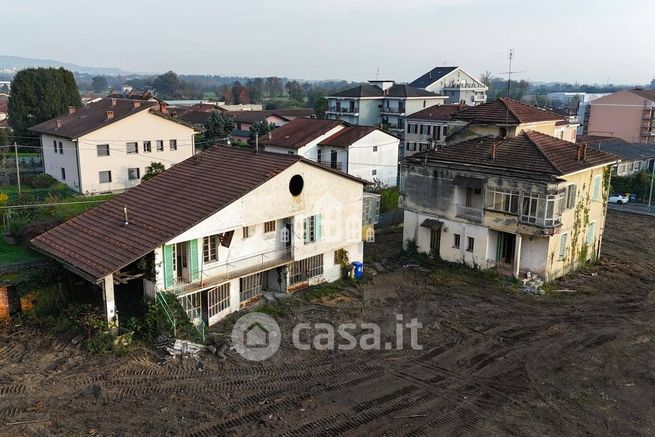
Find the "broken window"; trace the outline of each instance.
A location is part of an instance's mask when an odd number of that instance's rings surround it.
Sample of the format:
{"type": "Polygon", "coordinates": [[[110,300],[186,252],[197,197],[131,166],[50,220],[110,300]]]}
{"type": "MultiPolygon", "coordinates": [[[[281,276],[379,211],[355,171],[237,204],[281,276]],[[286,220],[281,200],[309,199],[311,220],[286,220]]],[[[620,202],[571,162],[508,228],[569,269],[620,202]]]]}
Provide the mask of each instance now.
{"type": "Polygon", "coordinates": [[[486,208],[497,211],[514,214],[518,214],[519,194],[517,191],[504,190],[500,189],[491,189],[487,191],[486,202],[486,208]]]}

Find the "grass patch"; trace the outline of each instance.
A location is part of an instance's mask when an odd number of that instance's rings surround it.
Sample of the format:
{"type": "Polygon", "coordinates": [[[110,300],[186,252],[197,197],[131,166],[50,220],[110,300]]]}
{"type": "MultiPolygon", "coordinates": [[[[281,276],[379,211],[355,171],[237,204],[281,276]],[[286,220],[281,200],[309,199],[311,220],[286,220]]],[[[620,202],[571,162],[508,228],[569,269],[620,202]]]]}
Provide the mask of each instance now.
{"type": "Polygon", "coordinates": [[[43,258],[36,252],[21,244],[15,245],[11,245],[6,242],[4,235],[0,235],[0,265],[4,265],[23,262],[37,261],[43,258]]]}
{"type": "Polygon", "coordinates": [[[55,216],[64,220],[67,220],[99,205],[103,202],[111,199],[117,195],[112,194],[104,194],[106,195],[88,196],[74,196],[65,198],[56,202],[59,203],[71,203],[68,205],[57,205],[54,212],[55,216]],[[74,203],[77,202],[88,202],[93,200],[93,203],[74,203]]]}

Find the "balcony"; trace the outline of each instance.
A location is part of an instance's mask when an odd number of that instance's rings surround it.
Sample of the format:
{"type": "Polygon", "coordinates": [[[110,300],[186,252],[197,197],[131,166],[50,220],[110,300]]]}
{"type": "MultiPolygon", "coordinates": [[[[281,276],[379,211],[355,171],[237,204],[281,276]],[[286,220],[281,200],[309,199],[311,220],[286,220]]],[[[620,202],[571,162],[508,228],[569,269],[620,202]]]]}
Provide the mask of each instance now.
{"type": "Polygon", "coordinates": [[[380,108],[380,114],[385,114],[404,115],[405,113],[405,108],[401,107],[384,107],[380,108]]]}
{"type": "Polygon", "coordinates": [[[346,115],[358,116],[359,114],[359,108],[356,107],[352,108],[345,108],[331,107],[326,110],[326,112],[331,113],[346,115]]]}
{"type": "Polygon", "coordinates": [[[483,216],[483,209],[480,207],[474,207],[468,206],[456,205],[456,217],[462,218],[478,222],[482,222],[483,216]]]}
{"type": "Polygon", "coordinates": [[[292,251],[290,246],[286,248],[280,249],[232,261],[223,264],[217,265],[204,266],[199,273],[199,279],[191,283],[179,278],[171,290],[176,295],[183,294],[187,292],[219,284],[232,279],[267,270],[287,264],[292,261],[292,251]]]}
{"type": "Polygon", "coordinates": [[[343,171],[346,166],[344,164],[346,163],[340,162],[335,162],[328,160],[319,160],[321,161],[316,161],[321,165],[338,170],[343,171]]]}

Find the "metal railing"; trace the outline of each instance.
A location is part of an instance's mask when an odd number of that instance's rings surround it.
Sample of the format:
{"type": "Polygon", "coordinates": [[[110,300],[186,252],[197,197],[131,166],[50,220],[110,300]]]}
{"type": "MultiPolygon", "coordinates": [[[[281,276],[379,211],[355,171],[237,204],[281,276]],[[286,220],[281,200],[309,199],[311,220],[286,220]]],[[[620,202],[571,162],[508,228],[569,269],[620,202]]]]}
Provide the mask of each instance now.
{"type": "Polygon", "coordinates": [[[478,221],[482,221],[483,215],[483,211],[482,207],[473,207],[458,205],[456,205],[456,216],[459,217],[478,221]]]}
{"type": "Polygon", "coordinates": [[[218,265],[203,266],[196,281],[188,282],[178,279],[174,287],[172,287],[173,292],[178,295],[191,291],[195,289],[219,284],[228,280],[254,273],[282,265],[292,259],[292,254],[291,247],[288,247],[232,261],[218,265]]]}
{"type": "Polygon", "coordinates": [[[173,336],[176,337],[177,335],[177,322],[172,310],[168,304],[165,297],[163,293],[158,291],[155,296],[156,296],[156,304],[160,306],[165,316],[171,324],[173,331],[173,336]]]}
{"type": "Polygon", "coordinates": [[[343,170],[344,167],[343,162],[333,162],[329,160],[320,160],[322,161],[317,161],[319,164],[328,167],[339,170],[343,170]]]}
{"type": "Polygon", "coordinates": [[[405,113],[405,108],[401,107],[382,107],[380,110],[381,113],[390,114],[401,114],[405,113]]]}
{"type": "Polygon", "coordinates": [[[359,113],[359,108],[355,107],[356,108],[341,108],[331,107],[329,108],[328,108],[327,112],[332,112],[342,114],[355,114],[359,113]]]}

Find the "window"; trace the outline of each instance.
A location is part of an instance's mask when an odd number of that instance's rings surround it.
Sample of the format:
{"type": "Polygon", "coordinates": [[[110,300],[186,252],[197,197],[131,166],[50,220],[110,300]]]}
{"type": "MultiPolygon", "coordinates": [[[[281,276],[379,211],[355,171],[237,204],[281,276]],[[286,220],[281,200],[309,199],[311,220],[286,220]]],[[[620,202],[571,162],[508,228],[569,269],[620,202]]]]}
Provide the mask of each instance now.
{"type": "Polygon", "coordinates": [[[641,162],[635,162],[634,165],[634,170],[639,170],[641,167],[641,162]]]}
{"type": "Polygon", "coordinates": [[[150,153],[152,150],[151,145],[151,141],[143,141],[143,151],[146,152],[150,153]]]}
{"type": "Polygon", "coordinates": [[[311,278],[319,276],[323,274],[323,253],[303,260],[296,261],[291,265],[290,278],[290,283],[294,284],[305,281],[311,278]]]}
{"type": "Polygon", "coordinates": [[[136,180],[140,179],[140,169],[138,168],[128,168],[128,179],[131,180],[136,180]]]}
{"type": "Polygon", "coordinates": [[[304,228],[303,226],[304,234],[304,243],[307,244],[316,242],[321,240],[321,215],[314,215],[304,219],[304,228]]]}
{"type": "Polygon", "coordinates": [[[486,208],[497,211],[513,214],[518,214],[519,193],[515,191],[498,189],[499,188],[487,189],[486,202],[486,208]]]}
{"type": "Polygon", "coordinates": [[[57,141],[55,140],[53,140],[53,145],[55,154],[56,153],[58,153],[58,148],[57,141]]]}
{"type": "Polygon", "coordinates": [[[378,150],[378,146],[373,146],[373,152],[377,152],[378,150]]]}
{"type": "Polygon", "coordinates": [[[261,272],[256,274],[240,278],[240,302],[246,301],[262,293],[262,276],[261,272]]]}
{"type": "Polygon", "coordinates": [[[64,169],[62,166],[61,171],[61,180],[65,181],[66,179],[65,167],[64,169]]]}
{"type": "Polygon", "coordinates": [[[375,169],[372,170],[372,174],[374,177],[377,173],[377,170],[375,169]]]}
{"type": "Polygon", "coordinates": [[[600,199],[601,183],[601,176],[599,175],[595,175],[593,181],[592,201],[599,201],[600,199]]]}
{"type": "Polygon", "coordinates": [[[467,240],[467,251],[469,252],[473,252],[474,250],[474,238],[472,237],[468,237],[467,240]]]}
{"type": "Polygon", "coordinates": [[[574,184],[567,186],[566,191],[566,209],[570,209],[575,207],[577,188],[578,187],[574,184]]]}
{"type": "Polygon", "coordinates": [[[265,233],[275,232],[276,228],[276,221],[272,220],[274,221],[269,221],[265,222],[264,227],[265,233]]]}
{"type": "Polygon", "coordinates": [[[205,263],[214,262],[218,260],[218,235],[211,235],[213,236],[203,237],[203,258],[205,263]]]}
{"type": "Polygon", "coordinates": [[[454,234],[454,237],[453,248],[459,249],[460,247],[460,242],[461,238],[460,234],[454,234]]]}
{"type": "Polygon", "coordinates": [[[173,151],[177,150],[177,141],[176,139],[173,139],[169,140],[169,147],[171,151],[173,151]]]}
{"type": "Polygon", "coordinates": [[[420,126],[419,133],[422,135],[424,132],[424,126],[422,123],[420,126]]]}
{"type": "Polygon", "coordinates": [[[212,317],[221,312],[229,308],[230,304],[230,283],[227,283],[215,288],[208,290],[208,317],[212,317]]]}
{"type": "Polygon", "coordinates": [[[431,125],[427,125],[426,128],[426,134],[429,136],[431,133],[431,127],[432,129],[431,125]]]}
{"type": "Polygon", "coordinates": [[[59,147],[59,153],[62,154],[63,154],[63,144],[61,141],[58,143],[59,147]]]}
{"type": "Polygon", "coordinates": [[[447,136],[448,128],[449,127],[445,126],[443,127],[443,131],[442,135],[445,137],[447,136]]]}
{"type": "Polygon", "coordinates": [[[156,150],[159,151],[164,151],[164,141],[162,140],[156,140],[156,150]]]}
{"type": "Polygon", "coordinates": [[[295,154],[294,151],[288,151],[288,155],[294,155],[295,154]]]}
{"type": "Polygon", "coordinates": [[[567,244],[568,246],[568,233],[563,233],[560,238],[559,259],[562,260],[566,257],[568,249],[567,244]]]}
{"type": "Polygon", "coordinates": [[[102,183],[108,183],[112,182],[111,173],[111,171],[103,171],[99,172],[99,182],[102,183]]]}
{"type": "Polygon", "coordinates": [[[97,150],[97,156],[100,157],[108,156],[110,155],[109,146],[108,144],[101,144],[103,145],[98,145],[96,146],[97,150]]]}
{"type": "Polygon", "coordinates": [[[129,154],[133,154],[138,153],[138,143],[134,142],[130,142],[126,144],[127,153],[129,154]]]}
{"type": "Polygon", "coordinates": [[[321,163],[322,161],[322,149],[317,149],[317,162],[321,163]]]}
{"type": "Polygon", "coordinates": [[[587,244],[588,246],[592,246],[594,242],[595,236],[595,222],[590,222],[588,227],[587,240],[587,244]]]}
{"type": "Polygon", "coordinates": [[[254,234],[254,226],[246,226],[242,228],[242,234],[244,239],[248,238],[254,234]]]}

